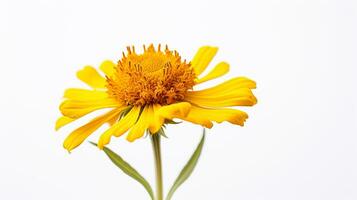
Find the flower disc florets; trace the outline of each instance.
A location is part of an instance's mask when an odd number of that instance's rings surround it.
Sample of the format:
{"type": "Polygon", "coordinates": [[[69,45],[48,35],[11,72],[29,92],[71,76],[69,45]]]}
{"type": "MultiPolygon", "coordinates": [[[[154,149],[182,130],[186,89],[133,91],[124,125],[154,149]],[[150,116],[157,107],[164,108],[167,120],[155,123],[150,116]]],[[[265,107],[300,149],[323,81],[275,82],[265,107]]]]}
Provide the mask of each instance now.
{"type": "Polygon", "coordinates": [[[137,54],[134,47],[128,47],[126,56],[123,52],[123,58],[118,62],[114,76],[110,77],[107,77],[107,86],[109,95],[116,98],[119,101],[127,105],[140,106],[154,104],[158,104],[165,105],[175,103],[183,100],[187,91],[191,89],[195,85],[194,81],[196,77],[190,63],[186,63],[186,61],[181,61],[180,55],[175,51],[170,51],[167,46],[163,52],[158,45],[157,51],[152,44],[146,49],[144,45],[144,52],[141,54],[137,54]]]}

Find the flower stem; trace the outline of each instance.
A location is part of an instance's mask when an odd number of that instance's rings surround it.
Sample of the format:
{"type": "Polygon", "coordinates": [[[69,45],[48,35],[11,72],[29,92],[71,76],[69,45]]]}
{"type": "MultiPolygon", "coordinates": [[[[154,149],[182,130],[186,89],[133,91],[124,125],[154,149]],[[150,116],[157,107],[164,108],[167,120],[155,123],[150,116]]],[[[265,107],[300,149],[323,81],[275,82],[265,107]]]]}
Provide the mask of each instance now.
{"type": "Polygon", "coordinates": [[[156,133],[151,135],[152,146],[153,148],[155,163],[156,181],[156,200],[163,200],[163,188],[162,169],[161,155],[160,138],[160,134],[158,133],[156,133]]]}

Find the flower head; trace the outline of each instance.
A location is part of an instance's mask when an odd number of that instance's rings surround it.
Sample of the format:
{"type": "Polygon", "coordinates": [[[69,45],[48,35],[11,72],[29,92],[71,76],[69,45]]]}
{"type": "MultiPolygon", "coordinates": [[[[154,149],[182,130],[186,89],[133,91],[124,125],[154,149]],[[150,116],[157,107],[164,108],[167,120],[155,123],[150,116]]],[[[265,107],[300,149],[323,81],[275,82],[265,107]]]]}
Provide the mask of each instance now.
{"type": "Polygon", "coordinates": [[[190,64],[183,61],[176,51],[170,51],[166,45],[165,51],[161,51],[161,46],[159,45],[157,50],[155,50],[154,46],[150,45],[147,50],[144,45],[144,53],[140,54],[136,54],[134,46],[133,48],[128,47],[128,51],[127,55],[123,54],[123,58],[119,61],[113,76],[111,77],[107,77],[107,86],[109,95],[124,104],[134,106],[143,106],[153,104],[167,105],[178,102],[183,101],[185,95],[188,90],[192,89],[195,83],[195,74],[190,64]]]}
{"type": "Polygon", "coordinates": [[[248,117],[247,113],[228,107],[237,106],[253,106],[257,101],[251,90],[256,87],[255,82],[245,77],[239,77],[231,79],[213,87],[202,90],[194,90],[194,86],[219,77],[229,72],[229,65],[225,62],[218,63],[205,77],[200,75],[207,67],[219,48],[206,46],[200,48],[193,59],[189,62],[184,61],[176,51],[172,51],[166,46],[163,51],[160,45],[156,48],[152,45],[144,47],[143,53],[136,53],[135,47],[128,47],[126,52],[116,64],[110,61],[104,61],[100,67],[105,76],[100,75],[94,67],[86,66],[76,74],[78,78],[91,87],[91,89],[70,88],[65,91],[64,95],[65,99],[60,106],[60,110],[63,116],[58,119],[56,125],[57,129],[85,115],[97,110],[105,108],[112,108],[109,112],[95,118],[88,123],[74,130],[64,141],[64,148],[70,151],[78,146],[90,135],[105,123],[109,123],[110,127],[102,134],[98,142],[100,148],[109,143],[112,136],[118,137],[128,132],[126,140],[133,141],[143,136],[147,130],[152,134],[157,133],[167,120],[177,118],[210,128],[213,126],[213,122],[221,123],[225,121],[242,126],[248,117]]]}

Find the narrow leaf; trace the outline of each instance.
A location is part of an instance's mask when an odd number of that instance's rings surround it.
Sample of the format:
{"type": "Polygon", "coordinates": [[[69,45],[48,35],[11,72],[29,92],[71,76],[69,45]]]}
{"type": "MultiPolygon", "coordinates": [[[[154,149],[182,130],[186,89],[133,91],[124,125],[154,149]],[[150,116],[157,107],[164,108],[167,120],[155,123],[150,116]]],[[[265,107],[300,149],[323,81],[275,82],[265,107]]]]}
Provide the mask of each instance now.
{"type": "Polygon", "coordinates": [[[182,170],[179,175],[176,179],[173,185],[169,191],[168,196],[167,194],[166,200],[170,200],[172,197],[174,193],[178,188],[180,186],[187,180],[192,173],[196,165],[201,154],[202,149],[204,144],[205,136],[205,129],[203,129],[203,135],[199,143],[191,157],[182,170]]]}
{"type": "Polygon", "coordinates": [[[172,120],[166,119],[165,122],[167,124],[179,124],[183,122],[177,122],[172,120]]]}
{"type": "MultiPolygon", "coordinates": [[[[105,146],[103,150],[113,163],[119,168],[126,174],[134,179],[144,186],[144,187],[149,194],[152,200],[154,200],[154,196],[153,191],[150,185],[146,179],[141,175],[129,164],[122,158],[117,154],[108,148],[106,147],[105,146]]],[[[97,144],[92,142],[89,142],[92,144],[96,146],[97,146],[97,144]]]]}
{"type": "Polygon", "coordinates": [[[164,129],[162,128],[160,128],[159,133],[160,135],[166,138],[168,138],[166,134],[165,133],[164,129]]]}

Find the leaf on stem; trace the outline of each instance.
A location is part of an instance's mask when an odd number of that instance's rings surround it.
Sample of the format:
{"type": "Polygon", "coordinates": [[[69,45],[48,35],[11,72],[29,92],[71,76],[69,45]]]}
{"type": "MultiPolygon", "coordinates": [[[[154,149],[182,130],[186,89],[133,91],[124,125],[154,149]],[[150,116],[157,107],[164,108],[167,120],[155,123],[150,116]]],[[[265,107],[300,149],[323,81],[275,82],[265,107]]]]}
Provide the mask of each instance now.
{"type": "Polygon", "coordinates": [[[205,136],[205,129],[203,129],[203,135],[199,143],[191,157],[182,170],[179,175],[176,179],[173,185],[169,191],[167,196],[166,199],[166,200],[170,200],[172,197],[174,193],[178,188],[180,186],[187,180],[192,173],[196,165],[201,154],[202,149],[204,144],[205,136]]]}
{"type": "MultiPolygon", "coordinates": [[[[134,179],[144,186],[144,187],[149,194],[152,200],[154,200],[154,196],[153,191],[150,185],[146,179],[141,175],[129,164],[122,158],[117,154],[108,148],[106,147],[105,146],[103,150],[113,163],[119,168],[126,174],[134,179]]],[[[89,142],[92,144],[96,146],[97,146],[97,144],[92,142],[89,142]]]]}

